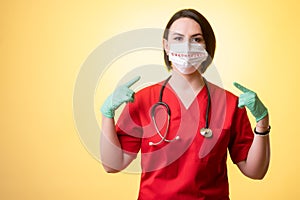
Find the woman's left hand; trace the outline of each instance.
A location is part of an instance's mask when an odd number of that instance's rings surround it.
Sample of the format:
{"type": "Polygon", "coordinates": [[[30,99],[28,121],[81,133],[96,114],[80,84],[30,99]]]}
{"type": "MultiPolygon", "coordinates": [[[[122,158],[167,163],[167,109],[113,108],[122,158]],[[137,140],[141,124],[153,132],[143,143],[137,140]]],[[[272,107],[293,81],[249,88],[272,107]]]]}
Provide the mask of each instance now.
{"type": "Polygon", "coordinates": [[[234,86],[236,87],[244,93],[239,96],[238,108],[239,106],[240,108],[245,106],[249,109],[252,114],[256,119],[256,123],[257,122],[264,118],[268,114],[268,110],[267,109],[258,97],[256,93],[246,88],[238,83],[234,82],[234,86]]]}

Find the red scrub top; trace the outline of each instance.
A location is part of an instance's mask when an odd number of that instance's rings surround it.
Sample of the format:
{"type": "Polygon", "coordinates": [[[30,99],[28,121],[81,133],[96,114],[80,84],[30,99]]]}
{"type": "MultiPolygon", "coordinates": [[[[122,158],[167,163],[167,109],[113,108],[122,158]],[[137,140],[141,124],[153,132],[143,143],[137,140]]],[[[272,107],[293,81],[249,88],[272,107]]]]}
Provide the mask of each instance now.
{"type": "MultiPolygon", "coordinates": [[[[119,140],[124,152],[135,155],[141,150],[141,166],[142,170],[138,200],[149,200],[158,199],[162,200],[169,199],[175,200],[180,199],[186,200],[193,199],[219,199],[217,200],[229,199],[229,192],[226,162],[227,156],[227,148],[233,162],[237,163],[246,159],[248,152],[253,140],[253,133],[245,108],[238,108],[238,97],[211,83],[208,83],[211,99],[211,108],[209,118],[209,126],[213,132],[212,138],[205,138],[199,133],[201,128],[205,127],[205,117],[208,99],[208,94],[206,86],[198,93],[194,100],[188,108],[184,106],[170,85],[167,84],[163,94],[163,101],[169,105],[171,112],[171,116],[170,127],[168,131],[166,139],[173,139],[179,135],[179,139],[172,142],[162,142],[161,144],[150,146],[149,142],[157,142],[161,140],[154,127],[153,121],[151,119],[151,109],[154,104],[158,102],[162,83],[159,83],[145,88],[135,94],[135,101],[126,105],[120,116],[116,127],[119,140]]],[[[162,134],[166,131],[167,117],[166,111],[164,107],[158,106],[155,111],[155,118],[159,129],[162,134]]]]}

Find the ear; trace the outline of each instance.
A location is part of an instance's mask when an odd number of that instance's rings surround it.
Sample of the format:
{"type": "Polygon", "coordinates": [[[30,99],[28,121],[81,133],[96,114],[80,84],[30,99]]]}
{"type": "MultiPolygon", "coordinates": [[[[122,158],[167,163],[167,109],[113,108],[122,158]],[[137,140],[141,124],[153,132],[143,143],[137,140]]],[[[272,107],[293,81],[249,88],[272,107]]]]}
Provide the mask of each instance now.
{"type": "Polygon", "coordinates": [[[163,38],[163,43],[164,51],[165,49],[167,56],[169,53],[169,49],[168,40],[164,39],[163,38]]]}

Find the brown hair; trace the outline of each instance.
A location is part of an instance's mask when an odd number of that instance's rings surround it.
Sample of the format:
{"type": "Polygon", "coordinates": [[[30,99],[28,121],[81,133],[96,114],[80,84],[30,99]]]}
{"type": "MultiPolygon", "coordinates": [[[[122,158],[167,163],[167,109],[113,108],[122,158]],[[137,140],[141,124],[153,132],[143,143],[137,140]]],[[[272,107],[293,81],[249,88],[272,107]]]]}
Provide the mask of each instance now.
{"type": "MultiPolygon", "coordinates": [[[[167,40],[168,40],[169,30],[174,21],[175,21],[180,18],[189,18],[194,20],[200,25],[203,35],[206,46],[206,51],[207,51],[209,55],[207,59],[202,63],[201,68],[201,73],[204,73],[209,65],[210,65],[214,56],[216,43],[215,36],[213,30],[211,26],[205,17],[197,11],[193,9],[184,9],[175,13],[171,18],[167,24],[165,29],[164,32],[163,38],[167,40]]],[[[165,64],[170,71],[171,67],[171,63],[165,50],[164,51],[164,56],[165,64]]]]}

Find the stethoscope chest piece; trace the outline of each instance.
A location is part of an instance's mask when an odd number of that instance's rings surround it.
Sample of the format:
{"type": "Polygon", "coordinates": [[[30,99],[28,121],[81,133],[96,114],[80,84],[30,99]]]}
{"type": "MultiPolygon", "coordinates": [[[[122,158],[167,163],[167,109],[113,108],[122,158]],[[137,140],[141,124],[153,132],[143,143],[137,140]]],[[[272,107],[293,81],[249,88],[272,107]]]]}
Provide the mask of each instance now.
{"type": "Polygon", "coordinates": [[[213,133],[212,135],[212,130],[209,128],[203,128],[200,130],[200,134],[206,138],[208,138],[212,137],[213,133]]]}

